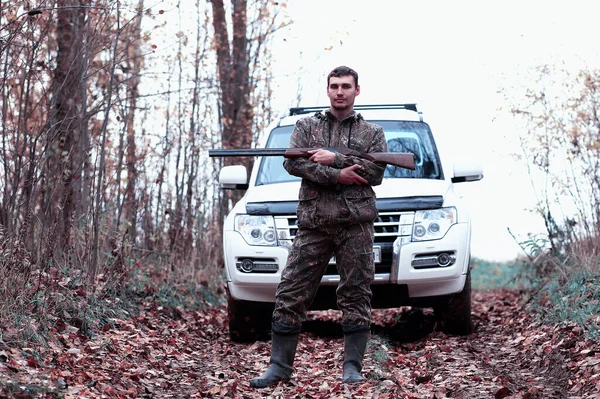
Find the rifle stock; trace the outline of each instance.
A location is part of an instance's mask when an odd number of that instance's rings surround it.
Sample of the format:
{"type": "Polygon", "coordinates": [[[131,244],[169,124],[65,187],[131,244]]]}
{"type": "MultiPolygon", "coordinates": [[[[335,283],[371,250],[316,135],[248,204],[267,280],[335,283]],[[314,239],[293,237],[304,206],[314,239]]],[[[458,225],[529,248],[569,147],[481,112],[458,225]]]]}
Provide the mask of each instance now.
{"type": "Polygon", "coordinates": [[[373,153],[369,154],[375,159],[375,162],[383,163],[400,167],[412,170],[415,170],[415,163],[414,159],[415,157],[413,153],[403,153],[388,152],[384,153],[373,153]]]}
{"type": "MultiPolygon", "coordinates": [[[[209,157],[246,156],[283,156],[287,158],[311,157],[310,151],[317,150],[321,148],[255,148],[253,149],[213,149],[209,150],[209,157]]],[[[415,170],[414,153],[389,152],[371,153],[366,153],[342,147],[328,147],[327,150],[349,156],[354,156],[375,162],[388,164],[412,170],[415,170]]]]}

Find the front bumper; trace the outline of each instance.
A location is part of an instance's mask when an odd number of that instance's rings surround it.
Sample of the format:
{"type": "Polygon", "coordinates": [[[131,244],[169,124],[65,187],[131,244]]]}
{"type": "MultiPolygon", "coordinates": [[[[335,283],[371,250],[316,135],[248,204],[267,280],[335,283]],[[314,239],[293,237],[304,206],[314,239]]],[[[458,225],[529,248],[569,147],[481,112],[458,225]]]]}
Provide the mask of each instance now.
{"type": "MultiPolygon", "coordinates": [[[[409,242],[399,247],[390,273],[376,273],[373,284],[373,291],[392,292],[402,292],[408,299],[449,295],[463,290],[469,265],[470,227],[468,223],[460,223],[452,226],[441,240],[418,242],[409,242]],[[444,267],[417,268],[412,265],[416,258],[438,253],[453,253],[455,258],[454,264],[444,267]],[[386,288],[378,286],[391,286],[386,288]]],[[[276,289],[281,277],[281,273],[287,261],[288,249],[284,247],[261,247],[248,245],[236,231],[224,231],[225,263],[230,294],[234,299],[261,302],[274,302],[276,289]],[[240,259],[253,259],[273,261],[279,266],[275,273],[246,273],[235,267],[240,259]]],[[[328,286],[335,287],[339,282],[339,275],[325,275],[320,282],[322,287],[328,286]]]]}

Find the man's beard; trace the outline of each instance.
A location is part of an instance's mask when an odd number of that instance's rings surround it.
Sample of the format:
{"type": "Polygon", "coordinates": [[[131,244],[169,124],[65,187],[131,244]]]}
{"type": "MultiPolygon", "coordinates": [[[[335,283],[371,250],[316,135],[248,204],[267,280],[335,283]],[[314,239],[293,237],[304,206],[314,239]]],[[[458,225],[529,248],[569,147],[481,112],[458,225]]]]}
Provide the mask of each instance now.
{"type": "Polygon", "coordinates": [[[333,108],[341,110],[344,110],[352,107],[352,103],[348,102],[347,98],[346,100],[345,98],[344,101],[345,102],[339,103],[335,100],[331,102],[332,109],[333,108]]]}

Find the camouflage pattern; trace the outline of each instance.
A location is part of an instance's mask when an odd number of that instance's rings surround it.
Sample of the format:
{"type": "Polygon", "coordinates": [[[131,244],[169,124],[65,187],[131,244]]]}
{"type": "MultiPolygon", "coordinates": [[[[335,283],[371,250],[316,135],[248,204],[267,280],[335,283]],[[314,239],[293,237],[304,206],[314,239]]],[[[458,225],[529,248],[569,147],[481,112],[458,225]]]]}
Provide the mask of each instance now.
{"type": "MultiPolygon", "coordinates": [[[[374,266],[372,248],[374,236],[373,221],[377,218],[376,199],[372,186],[381,184],[385,167],[361,158],[337,154],[334,163],[329,166],[321,165],[304,158],[289,158],[284,161],[284,167],[290,174],[302,177],[297,213],[299,226],[282,278],[277,290],[273,323],[298,326],[306,320],[306,312],[316,293],[321,279],[331,257],[335,254],[337,267],[341,280],[337,290],[337,301],[339,309],[343,311],[342,324],[347,325],[369,326],[371,311],[371,283],[374,277],[374,266]],[[368,181],[369,185],[345,185],[337,183],[340,170],[354,164],[360,164],[362,168],[356,172],[368,181]]],[[[381,126],[366,122],[361,115],[354,112],[343,121],[339,121],[328,110],[297,121],[289,147],[303,148],[347,147],[362,152],[387,152],[387,145],[381,126]]]]}
{"type": "Polygon", "coordinates": [[[371,284],[374,278],[373,245],[374,231],[372,221],[334,228],[312,229],[299,229],[276,292],[276,302],[273,317],[273,323],[291,326],[300,326],[306,319],[306,312],[316,294],[320,281],[332,255],[335,255],[337,268],[341,279],[336,292],[338,308],[342,311],[342,324],[369,326],[371,317],[371,284]]]}
{"type": "MultiPolygon", "coordinates": [[[[297,214],[300,227],[309,228],[373,221],[377,216],[374,190],[370,187],[381,184],[386,167],[358,157],[342,155],[338,153],[334,163],[329,166],[321,165],[304,158],[287,158],[284,162],[285,169],[291,174],[303,178],[299,194],[300,203],[297,209],[297,214]],[[356,172],[368,181],[370,185],[343,185],[337,183],[341,169],[358,163],[363,168],[356,172]]],[[[360,114],[354,112],[343,121],[339,121],[327,111],[299,120],[296,124],[290,140],[290,148],[301,148],[345,147],[362,152],[387,152],[387,144],[382,127],[365,121],[360,114]]]]}

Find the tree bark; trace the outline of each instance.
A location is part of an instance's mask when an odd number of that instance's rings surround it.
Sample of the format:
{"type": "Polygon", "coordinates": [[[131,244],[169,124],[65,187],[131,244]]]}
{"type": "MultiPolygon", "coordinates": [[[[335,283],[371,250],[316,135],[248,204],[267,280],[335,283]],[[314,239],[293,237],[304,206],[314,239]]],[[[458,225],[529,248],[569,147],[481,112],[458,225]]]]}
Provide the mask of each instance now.
{"type": "Polygon", "coordinates": [[[136,150],[135,123],[135,116],[139,92],[138,88],[140,81],[140,74],[143,58],[140,51],[141,35],[141,23],[144,6],[143,0],[139,0],[136,12],[137,16],[133,27],[133,31],[131,36],[134,41],[128,48],[128,69],[130,72],[130,78],[128,82],[128,88],[129,108],[126,120],[126,130],[127,128],[126,141],[127,146],[126,155],[127,177],[127,186],[125,191],[124,206],[124,219],[129,225],[129,235],[133,244],[136,239],[136,223],[138,210],[136,198],[135,194],[136,190],[138,173],[136,166],[137,159],[136,150]]]}
{"type": "Polygon", "coordinates": [[[52,229],[51,235],[59,240],[56,250],[56,256],[69,249],[72,224],[80,194],[74,190],[73,179],[80,179],[81,165],[81,158],[79,143],[82,127],[82,85],[84,73],[82,34],[85,22],[85,15],[81,0],[57,0],[57,32],[58,46],[56,67],[54,74],[52,99],[49,120],[48,142],[49,146],[46,173],[47,193],[45,207],[45,230],[52,229]]]}
{"type": "MultiPolygon", "coordinates": [[[[252,145],[252,127],[254,112],[250,102],[250,94],[253,88],[249,85],[248,41],[246,36],[247,22],[247,0],[233,0],[232,16],[233,26],[233,33],[232,40],[230,45],[223,0],[211,0],[213,11],[213,25],[215,33],[215,44],[217,55],[218,74],[221,92],[220,98],[221,124],[222,131],[221,136],[223,148],[246,148],[252,145]]],[[[231,197],[223,199],[219,207],[223,212],[227,209],[230,203],[234,203],[241,198],[242,192],[230,192],[231,197]]],[[[254,161],[253,158],[241,158],[242,163],[250,173],[254,161]]],[[[235,160],[225,159],[224,164],[239,163],[241,159],[235,160]]]]}

